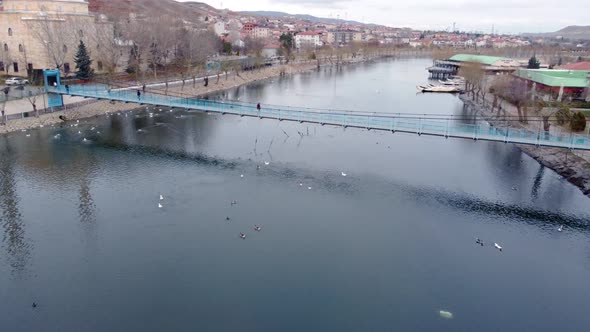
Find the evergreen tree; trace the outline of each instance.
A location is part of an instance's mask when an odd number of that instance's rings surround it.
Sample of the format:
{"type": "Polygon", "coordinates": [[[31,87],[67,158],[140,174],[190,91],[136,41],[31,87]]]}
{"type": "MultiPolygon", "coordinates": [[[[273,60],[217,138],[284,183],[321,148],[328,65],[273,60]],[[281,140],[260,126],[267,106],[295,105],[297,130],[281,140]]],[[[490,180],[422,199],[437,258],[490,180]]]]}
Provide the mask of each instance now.
{"type": "Polygon", "coordinates": [[[77,52],[75,56],[74,60],[76,64],[76,78],[82,80],[88,80],[92,78],[94,74],[94,70],[91,68],[92,62],[90,55],[83,41],[80,41],[77,52]]]}
{"type": "Polygon", "coordinates": [[[540,67],[540,62],[536,57],[534,54],[529,60],[527,68],[530,69],[539,69],[540,67]]]}
{"type": "Polygon", "coordinates": [[[128,65],[125,71],[129,74],[134,74],[139,73],[141,61],[141,56],[139,50],[139,48],[135,45],[133,45],[130,50],[130,54],[128,60],[128,65]]]}

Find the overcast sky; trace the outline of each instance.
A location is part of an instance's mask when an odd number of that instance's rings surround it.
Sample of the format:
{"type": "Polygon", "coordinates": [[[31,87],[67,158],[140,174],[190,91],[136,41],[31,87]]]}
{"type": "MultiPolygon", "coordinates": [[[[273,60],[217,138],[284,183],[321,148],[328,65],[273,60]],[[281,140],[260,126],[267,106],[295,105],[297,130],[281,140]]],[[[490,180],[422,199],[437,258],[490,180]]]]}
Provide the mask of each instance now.
{"type": "Polygon", "coordinates": [[[457,28],[464,31],[477,31],[490,32],[494,24],[496,32],[505,33],[538,32],[552,32],[569,25],[590,25],[590,0],[559,1],[551,0],[359,0],[200,0],[216,8],[228,8],[235,11],[250,10],[266,10],[287,12],[293,14],[309,14],[317,16],[347,19],[396,27],[410,27],[420,29],[450,29],[455,21],[457,28]]]}

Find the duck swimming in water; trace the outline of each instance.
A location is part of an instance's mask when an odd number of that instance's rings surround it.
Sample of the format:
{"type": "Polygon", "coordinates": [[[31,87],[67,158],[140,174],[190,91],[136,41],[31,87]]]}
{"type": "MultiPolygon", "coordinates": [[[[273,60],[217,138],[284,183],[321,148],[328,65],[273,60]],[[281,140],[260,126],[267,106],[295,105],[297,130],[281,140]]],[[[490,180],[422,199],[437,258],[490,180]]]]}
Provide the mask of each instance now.
{"type": "Polygon", "coordinates": [[[254,226],[254,230],[260,232],[261,231],[261,227],[260,227],[256,225],[254,226]]]}
{"type": "Polygon", "coordinates": [[[245,239],[246,237],[247,236],[243,233],[240,233],[240,237],[241,239],[245,239]]]}

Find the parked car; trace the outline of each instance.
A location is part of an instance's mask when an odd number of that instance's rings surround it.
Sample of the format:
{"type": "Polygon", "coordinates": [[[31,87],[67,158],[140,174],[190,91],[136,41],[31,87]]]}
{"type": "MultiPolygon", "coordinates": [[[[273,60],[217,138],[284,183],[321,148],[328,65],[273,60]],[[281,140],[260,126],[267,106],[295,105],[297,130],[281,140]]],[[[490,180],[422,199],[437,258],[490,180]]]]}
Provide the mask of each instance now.
{"type": "Polygon", "coordinates": [[[31,83],[26,79],[25,79],[18,77],[14,77],[7,79],[5,82],[5,84],[9,86],[16,85],[26,85],[31,83]]]}

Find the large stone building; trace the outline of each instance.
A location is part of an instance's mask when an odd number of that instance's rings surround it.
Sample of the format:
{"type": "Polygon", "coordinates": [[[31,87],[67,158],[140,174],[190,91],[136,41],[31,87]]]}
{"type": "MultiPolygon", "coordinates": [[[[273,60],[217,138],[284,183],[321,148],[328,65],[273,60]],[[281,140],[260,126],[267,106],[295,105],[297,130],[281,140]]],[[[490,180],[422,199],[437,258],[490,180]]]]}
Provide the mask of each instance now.
{"type": "Polygon", "coordinates": [[[100,55],[113,45],[113,25],[104,18],[96,17],[89,13],[87,0],[0,0],[0,72],[6,75],[23,76],[33,76],[43,69],[58,68],[65,73],[75,70],[74,57],[80,40],[84,41],[88,48],[94,61],[93,65],[96,72],[106,71],[109,65],[104,63],[113,57],[100,55]]]}

